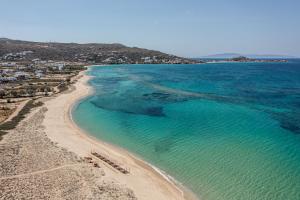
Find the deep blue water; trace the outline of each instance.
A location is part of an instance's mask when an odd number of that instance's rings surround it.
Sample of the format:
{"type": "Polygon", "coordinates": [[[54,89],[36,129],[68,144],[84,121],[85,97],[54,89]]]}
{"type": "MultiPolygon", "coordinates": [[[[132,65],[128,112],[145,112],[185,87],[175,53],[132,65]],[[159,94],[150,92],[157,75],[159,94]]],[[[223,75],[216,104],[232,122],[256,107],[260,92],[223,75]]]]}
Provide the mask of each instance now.
{"type": "Polygon", "coordinates": [[[224,200],[253,199],[295,200],[300,198],[300,60],[291,60],[287,63],[225,63],[190,65],[124,65],[100,67],[93,67],[89,73],[95,77],[89,82],[95,88],[95,94],[81,102],[73,112],[74,120],[79,126],[98,138],[125,148],[170,174],[204,199],[224,200]]]}

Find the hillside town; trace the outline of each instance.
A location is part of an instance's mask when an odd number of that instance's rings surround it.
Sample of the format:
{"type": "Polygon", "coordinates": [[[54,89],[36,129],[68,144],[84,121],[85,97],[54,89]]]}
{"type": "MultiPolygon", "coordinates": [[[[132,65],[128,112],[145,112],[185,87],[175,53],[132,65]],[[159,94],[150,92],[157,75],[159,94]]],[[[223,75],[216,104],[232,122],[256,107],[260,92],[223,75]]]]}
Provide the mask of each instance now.
{"type": "Polygon", "coordinates": [[[199,63],[200,61],[193,60],[164,53],[157,51],[134,47],[128,47],[124,45],[115,43],[113,44],[89,43],[85,44],[72,43],[40,42],[35,42],[15,40],[4,38],[0,38],[0,61],[24,61],[35,62],[35,59],[40,59],[39,62],[58,61],[79,62],[87,64],[190,64],[199,63]]]}
{"type": "Polygon", "coordinates": [[[17,109],[19,105],[22,105],[30,99],[54,95],[67,89],[68,85],[72,84],[72,79],[82,70],[84,69],[84,63],[74,62],[69,62],[46,60],[34,59],[31,61],[7,61],[7,58],[20,58],[26,53],[22,54],[12,54],[9,56],[2,57],[6,61],[1,60],[0,65],[0,122],[4,121],[17,109]]]}

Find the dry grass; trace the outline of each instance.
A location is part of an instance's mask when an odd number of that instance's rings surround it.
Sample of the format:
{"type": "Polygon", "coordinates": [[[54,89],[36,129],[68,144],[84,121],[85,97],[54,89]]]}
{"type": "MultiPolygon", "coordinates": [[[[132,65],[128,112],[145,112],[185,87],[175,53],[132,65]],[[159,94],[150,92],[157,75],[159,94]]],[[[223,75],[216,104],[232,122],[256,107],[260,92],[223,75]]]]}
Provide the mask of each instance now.
{"type": "Polygon", "coordinates": [[[1,140],[3,135],[7,133],[8,130],[11,130],[15,128],[19,123],[21,121],[25,118],[26,114],[30,113],[31,109],[40,106],[44,104],[41,102],[35,102],[34,100],[30,100],[23,108],[18,114],[17,116],[13,117],[10,121],[0,124],[0,142],[1,140]]]}
{"type": "Polygon", "coordinates": [[[45,107],[33,109],[33,114],[23,120],[24,115],[37,105],[31,101],[26,107],[21,114],[15,119],[13,123],[6,124],[5,129],[11,129],[5,137],[0,143],[0,199],[86,199],[129,200],[136,199],[132,191],[121,185],[113,181],[108,181],[102,168],[101,167],[95,167],[91,164],[86,162],[75,154],[57,146],[46,136],[42,123],[44,119],[44,113],[48,111],[45,107]]]}

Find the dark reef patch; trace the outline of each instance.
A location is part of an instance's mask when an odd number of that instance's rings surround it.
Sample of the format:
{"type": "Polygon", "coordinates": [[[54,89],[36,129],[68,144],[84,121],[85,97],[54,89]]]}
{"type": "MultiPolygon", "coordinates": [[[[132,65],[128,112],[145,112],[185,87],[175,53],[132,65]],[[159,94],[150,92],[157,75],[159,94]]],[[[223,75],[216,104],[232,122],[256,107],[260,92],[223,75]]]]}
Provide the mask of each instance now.
{"type": "Polygon", "coordinates": [[[142,99],[148,101],[158,101],[162,103],[170,103],[183,102],[189,100],[194,99],[194,97],[189,97],[178,95],[168,93],[164,92],[154,92],[150,93],[146,93],[142,95],[142,99]]]}
{"type": "Polygon", "coordinates": [[[292,123],[288,121],[281,121],[280,125],[281,127],[290,131],[297,134],[300,134],[300,127],[295,124],[292,123]]]}
{"type": "Polygon", "coordinates": [[[126,104],[121,102],[106,102],[96,101],[92,100],[91,103],[98,108],[107,110],[121,112],[129,114],[144,115],[156,117],[164,117],[166,116],[164,112],[163,111],[163,107],[161,106],[138,106],[138,104],[134,104],[133,101],[131,104],[127,103],[126,104]]]}
{"type": "Polygon", "coordinates": [[[289,131],[295,134],[300,134],[300,113],[293,112],[285,113],[278,113],[272,112],[274,113],[271,113],[273,118],[278,121],[279,121],[280,125],[280,127],[289,131]]]}
{"type": "Polygon", "coordinates": [[[149,100],[157,99],[160,100],[165,100],[169,98],[170,98],[171,95],[168,93],[156,92],[152,92],[154,93],[143,94],[143,97],[145,97],[149,100]]]}
{"type": "Polygon", "coordinates": [[[163,153],[168,152],[171,148],[173,144],[172,139],[171,140],[168,136],[167,138],[164,138],[158,141],[154,144],[154,151],[157,153],[163,153]]]}
{"type": "Polygon", "coordinates": [[[165,116],[164,112],[163,111],[163,107],[151,107],[146,109],[146,114],[150,116],[161,116],[159,117],[165,116]]]}

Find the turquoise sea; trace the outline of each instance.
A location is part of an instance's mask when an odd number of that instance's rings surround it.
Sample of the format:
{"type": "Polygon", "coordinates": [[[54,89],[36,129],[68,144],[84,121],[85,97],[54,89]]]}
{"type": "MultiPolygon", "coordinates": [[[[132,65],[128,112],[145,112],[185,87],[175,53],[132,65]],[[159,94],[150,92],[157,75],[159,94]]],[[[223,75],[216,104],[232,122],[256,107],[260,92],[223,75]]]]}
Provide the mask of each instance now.
{"type": "Polygon", "coordinates": [[[204,200],[300,200],[300,60],[291,60],[287,63],[226,63],[187,65],[125,65],[93,67],[88,73],[94,77],[89,84],[96,90],[93,95],[81,101],[72,111],[73,118],[78,125],[92,135],[102,140],[122,147],[166,172],[187,187],[204,200]]]}

